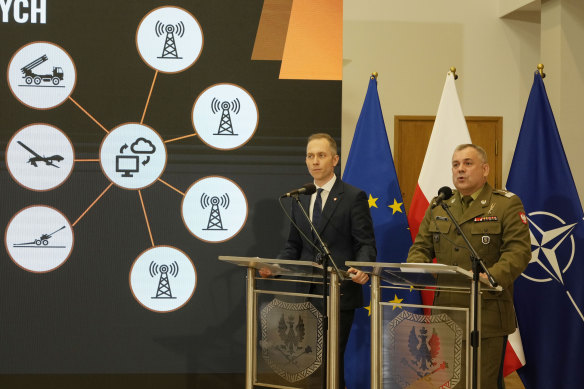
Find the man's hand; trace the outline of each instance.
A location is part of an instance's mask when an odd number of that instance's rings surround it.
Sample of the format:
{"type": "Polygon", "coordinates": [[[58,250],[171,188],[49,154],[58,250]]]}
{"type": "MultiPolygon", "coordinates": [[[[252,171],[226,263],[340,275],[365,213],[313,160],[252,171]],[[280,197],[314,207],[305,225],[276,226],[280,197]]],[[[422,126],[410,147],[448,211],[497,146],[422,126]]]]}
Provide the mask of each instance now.
{"type": "Polygon", "coordinates": [[[364,284],[369,280],[369,278],[368,274],[358,270],[354,268],[349,268],[347,272],[350,274],[354,274],[355,275],[351,277],[353,282],[363,285],[364,284]]]}
{"type": "Polygon", "coordinates": [[[273,275],[270,269],[266,268],[261,268],[260,270],[259,268],[259,273],[262,278],[267,278],[272,276],[273,275]]]}

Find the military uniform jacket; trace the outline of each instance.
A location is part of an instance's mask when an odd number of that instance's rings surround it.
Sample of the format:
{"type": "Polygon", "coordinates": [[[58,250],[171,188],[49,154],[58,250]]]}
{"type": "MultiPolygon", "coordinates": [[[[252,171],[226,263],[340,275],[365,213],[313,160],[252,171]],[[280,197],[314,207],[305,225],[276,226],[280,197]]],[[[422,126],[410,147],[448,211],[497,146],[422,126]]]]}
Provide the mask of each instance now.
{"type": "MultiPolygon", "coordinates": [[[[481,305],[481,337],[503,336],[512,333],[516,327],[515,313],[513,305],[513,282],[526,268],[531,258],[530,234],[523,206],[518,196],[504,190],[494,190],[486,183],[478,196],[464,212],[459,194],[455,190],[455,195],[446,202],[468,239],[495,279],[504,289],[500,292],[483,291],[481,305]]],[[[429,207],[420,226],[418,234],[408,254],[408,262],[430,262],[436,257],[438,263],[457,266],[467,270],[472,270],[470,252],[446,212],[440,207],[433,208],[429,207]]],[[[466,307],[470,304],[468,295],[441,292],[435,295],[435,305],[458,306],[466,307]]]]}

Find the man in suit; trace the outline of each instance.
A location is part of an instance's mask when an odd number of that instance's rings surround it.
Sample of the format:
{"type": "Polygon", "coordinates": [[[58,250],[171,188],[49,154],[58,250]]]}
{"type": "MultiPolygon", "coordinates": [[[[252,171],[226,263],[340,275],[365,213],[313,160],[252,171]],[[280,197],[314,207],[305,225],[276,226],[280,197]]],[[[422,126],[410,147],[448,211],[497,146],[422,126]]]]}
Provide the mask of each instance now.
{"type": "MultiPolygon", "coordinates": [[[[481,388],[503,388],[502,367],[508,335],[514,332],[516,326],[515,313],[513,305],[513,282],[527,266],[531,258],[530,234],[523,206],[519,198],[511,192],[493,189],[487,182],[489,168],[486,153],[481,147],[471,144],[462,144],[455,149],[452,159],[452,175],[454,185],[457,189],[451,199],[445,201],[463,231],[493,277],[504,289],[500,292],[483,292],[481,303],[481,330],[480,359],[481,388]]],[[[463,239],[446,213],[442,208],[430,206],[427,210],[414,243],[408,254],[407,262],[431,262],[434,257],[440,263],[461,267],[467,270],[472,270],[470,256],[463,239]]],[[[436,293],[434,305],[469,307],[469,295],[451,293],[436,293]]],[[[457,387],[464,387],[463,381],[457,387]]],[[[486,278],[485,273],[479,275],[486,278]]]]}
{"type": "MultiPolygon", "coordinates": [[[[308,210],[310,218],[329,249],[332,257],[340,269],[348,271],[352,276],[351,280],[342,281],[340,290],[339,353],[339,388],[344,388],[344,352],[348,339],[353,320],[355,308],[363,306],[362,286],[370,279],[367,274],[344,265],[345,261],[376,261],[376,250],[373,226],[366,194],[359,189],[341,181],[333,172],[339,161],[336,142],[329,134],[319,133],[309,136],[306,154],[306,164],[317,188],[317,192],[310,196],[304,196],[301,200],[302,206],[308,210]]],[[[291,225],[288,239],[278,258],[285,259],[294,259],[319,262],[321,258],[316,249],[304,239],[295,227],[291,225]]],[[[309,223],[302,214],[297,203],[292,202],[292,218],[305,235],[311,239],[312,235],[309,223]]],[[[272,275],[267,269],[262,269],[259,274],[265,277],[272,275]]],[[[319,293],[313,288],[312,293],[319,293]]]]}

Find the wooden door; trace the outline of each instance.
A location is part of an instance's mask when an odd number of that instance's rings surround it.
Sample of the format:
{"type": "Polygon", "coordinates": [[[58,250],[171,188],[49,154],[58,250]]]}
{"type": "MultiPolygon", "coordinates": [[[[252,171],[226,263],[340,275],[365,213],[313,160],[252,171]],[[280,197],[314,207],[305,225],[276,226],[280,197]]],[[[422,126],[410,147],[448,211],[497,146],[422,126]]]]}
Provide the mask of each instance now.
{"type": "MultiPolygon", "coordinates": [[[[436,116],[395,116],[394,149],[395,165],[405,207],[407,213],[415,190],[434,122],[436,116]]],[[[490,170],[488,181],[494,188],[501,188],[502,182],[502,158],[501,154],[502,138],[502,117],[465,117],[472,142],[484,148],[487,153],[490,170]]],[[[452,187],[452,182],[443,183],[452,187]]],[[[452,154],[454,150],[443,151],[452,154]]]]}

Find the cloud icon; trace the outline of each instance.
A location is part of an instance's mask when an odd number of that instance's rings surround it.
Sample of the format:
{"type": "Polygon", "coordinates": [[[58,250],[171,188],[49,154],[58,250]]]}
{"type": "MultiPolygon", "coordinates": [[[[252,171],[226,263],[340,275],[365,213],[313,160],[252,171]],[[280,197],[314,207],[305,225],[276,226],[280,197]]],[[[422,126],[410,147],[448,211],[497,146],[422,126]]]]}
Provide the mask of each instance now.
{"type": "Polygon", "coordinates": [[[156,151],[156,147],[154,146],[152,142],[142,137],[139,137],[131,146],[131,151],[135,154],[152,154],[156,151]]]}

